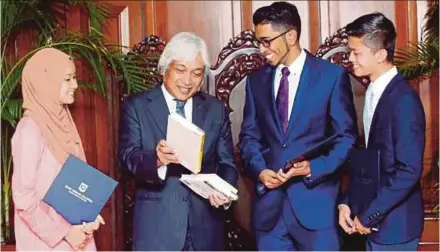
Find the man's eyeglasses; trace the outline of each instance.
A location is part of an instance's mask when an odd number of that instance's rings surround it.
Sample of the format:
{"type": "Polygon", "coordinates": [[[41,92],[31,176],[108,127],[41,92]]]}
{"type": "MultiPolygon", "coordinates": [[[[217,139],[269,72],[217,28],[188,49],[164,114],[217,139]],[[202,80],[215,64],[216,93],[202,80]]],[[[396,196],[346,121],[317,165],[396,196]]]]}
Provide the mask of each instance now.
{"type": "Polygon", "coordinates": [[[263,47],[268,48],[270,47],[272,41],[273,41],[290,31],[291,29],[288,30],[280,34],[273,38],[269,39],[267,39],[257,40],[259,44],[261,44],[263,47]]]}

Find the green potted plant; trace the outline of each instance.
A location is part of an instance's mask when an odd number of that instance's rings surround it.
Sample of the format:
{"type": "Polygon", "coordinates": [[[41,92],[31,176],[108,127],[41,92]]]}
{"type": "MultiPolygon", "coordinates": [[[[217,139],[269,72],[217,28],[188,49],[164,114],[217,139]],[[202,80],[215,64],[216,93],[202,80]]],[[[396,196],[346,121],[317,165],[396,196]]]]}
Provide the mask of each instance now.
{"type": "Polygon", "coordinates": [[[428,1],[428,9],[425,18],[425,23],[423,28],[422,41],[415,43],[410,43],[408,47],[396,51],[395,60],[400,72],[409,80],[429,77],[436,72],[438,73],[439,65],[439,4],[438,0],[431,1],[428,1]]]}

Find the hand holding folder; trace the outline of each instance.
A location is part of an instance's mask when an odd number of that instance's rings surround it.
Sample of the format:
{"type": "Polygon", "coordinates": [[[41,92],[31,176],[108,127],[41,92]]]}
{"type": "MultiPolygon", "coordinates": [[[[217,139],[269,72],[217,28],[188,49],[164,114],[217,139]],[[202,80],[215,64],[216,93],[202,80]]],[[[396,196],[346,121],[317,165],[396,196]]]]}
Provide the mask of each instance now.
{"type": "MultiPolygon", "coordinates": [[[[335,140],[339,135],[340,134],[335,134],[317,143],[310,147],[305,151],[289,159],[286,163],[282,168],[284,173],[286,173],[291,169],[295,169],[294,164],[305,160],[309,160],[318,156],[319,156],[328,151],[331,145],[334,145],[335,141],[335,140]]],[[[257,186],[257,193],[260,197],[261,196],[265,193],[267,189],[264,184],[259,183],[257,186]]]]}
{"type": "Polygon", "coordinates": [[[70,155],[42,200],[52,207],[72,225],[94,222],[105,204],[110,197],[118,183],[114,180],[103,173],[74,156],[70,155]]]}
{"type": "Polygon", "coordinates": [[[288,172],[291,168],[294,168],[294,164],[302,161],[309,160],[314,157],[318,156],[324,152],[329,148],[329,146],[334,144],[334,140],[338,137],[338,133],[333,135],[307,149],[306,151],[288,160],[283,168],[284,173],[288,172]]]}

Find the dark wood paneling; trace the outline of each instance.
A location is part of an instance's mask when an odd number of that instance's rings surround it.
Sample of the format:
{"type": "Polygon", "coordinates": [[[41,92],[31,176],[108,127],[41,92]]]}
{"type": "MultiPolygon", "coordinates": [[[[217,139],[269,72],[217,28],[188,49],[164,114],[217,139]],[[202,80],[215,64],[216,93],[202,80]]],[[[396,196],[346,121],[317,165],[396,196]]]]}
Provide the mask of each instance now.
{"type": "Polygon", "coordinates": [[[408,40],[411,42],[416,43],[418,40],[418,36],[417,17],[417,1],[409,1],[408,4],[408,10],[407,8],[408,14],[408,40]]]}
{"type": "Polygon", "coordinates": [[[1,247],[1,251],[16,251],[16,248],[14,244],[2,244],[1,247]]]}
{"type": "MultiPolygon", "coordinates": [[[[81,90],[78,94],[75,102],[71,110],[79,132],[83,142],[88,163],[96,167],[104,173],[119,180],[119,170],[116,164],[117,136],[117,131],[119,103],[119,89],[116,81],[112,81],[112,77],[109,73],[107,84],[107,98],[97,93],[93,93],[89,90],[81,90]]],[[[98,250],[121,250],[123,247],[123,230],[122,225],[123,221],[120,216],[122,216],[121,203],[120,188],[118,188],[104,207],[101,213],[107,223],[95,233],[95,238],[98,250]]],[[[128,7],[130,19],[130,38],[142,35],[140,19],[134,18],[140,22],[133,26],[133,20],[131,19],[134,15],[129,11],[141,9],[134,6],[136,3],[140,6],[141,2],[128,1],[126,6],[123,0],[107,3],[110,10],[111,14],[106,23],[102,27],[103,34],[105,35],[105,43],[112,44],[120,44],[120,14],[124,9],[128,7]]],[[[67,15],[66,22],[69,30],[80,31],[87,34],[88,28],[88,17],[86,13],[78,9],[74,9],[67,15]]],[[[92,78],[90,68],[82,62],[77,62],[77,70],[79,80],[95,82],[92,78]]]]}
{"type": "Polygon", "coordinates": [[[424,230],[422,234],[418,248],[418,251],[439,251],[439,219],[435,218],[426,218],[424,224],[424,230]]]}
{"type": "Polygon", "coordinates": [[[413,42],[417,42],[417,3],[413,1],[404,0],[395,1],[395,24],[397,32],[397,36],[396,47],[399,48],[403,48],[407,46],[409,41],[413,42]]]}
{"type": "Polygon", "coordinates": [[[248,29],[253,29],[253,25],[252,16],[253,15],[252,10],[252,1],[241,0],[241,8],[242,14],[241,12],[242,24],[242,28],[243,30],[248,29]]]}
{"type": "Polygon", "coordinates": [[[319,1],[310,1],[308,2],[309,6],[309,50],[312,52],[316,52],[321,43],[321,30],[320,23],[321,25],[320,16],[320,10],[319,1]]]}
{"type": "MultiPolygon", "coordinates": [[[[169,1],[159,1],[147,0],[145,2],[146,32],[146,36],[152,35],[156,35],[167,41],[168,39],[167,16],[168,10],[167,6],[169,1]]],[[[135,42],[136,43],[140,42],[140,40],[135,42]]]]}

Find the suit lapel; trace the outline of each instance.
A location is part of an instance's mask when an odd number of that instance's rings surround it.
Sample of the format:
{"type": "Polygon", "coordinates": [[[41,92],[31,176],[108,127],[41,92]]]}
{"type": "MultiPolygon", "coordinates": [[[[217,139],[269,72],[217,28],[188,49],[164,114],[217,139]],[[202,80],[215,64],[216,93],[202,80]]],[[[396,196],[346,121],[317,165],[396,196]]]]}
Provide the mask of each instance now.
{"type": "Polygon", "coordinates": [[[148,105],[147,108],[152,115],[154,120],[158,126],[159,129],[165,138],[168,120],[169,110],[165,100],[165,98],[160,87],[160,86],[152,90],[151,91],[150,95],[148,98],[150,101],[149,107],[148,105]]]}
{"type": "Polygon", "coordinates": [[[205,131],[206,127],[205,123],[209,120],[206,120],[207,115],[208,115],[207,111],[210,110],[205,106],[209,105],[204,103],[206,99],[200,92],[193,96],[192,122],[192,123],[196,125],[200,128],[205,131]]]}
{"type": "Polygon", "coordinates": [[[370,139],[374,130],[374,127],[377,122],[377,117],[378,111],[382,110],[386,100],[387,100],[387,96],[388,96],[395,85],[397,83],[403,80],[403,77],[398,73],[391,81],[387,86],[381,96],[375,109],[372,120],[370,126],[369,134],[368,139],[368,143],[370,143],[370,139]]]}
{"type": "Polygon", "coordinates": [[[313,74],[312,69],[315,71],[319,71],[315,65],[312,56],[308,52],[307,54],[303,69],[301,73],[299,84],[295,97],[291,113],[286,136],[288,136],[295,127],[294,126],[302,109],[303,104],[307,102],[303,99],[307,96],[307,91],[313,82],[316,75],[317,74],[313,74]]]}
{"type": "Polygon", "coordinates": [[[272,119],[275,123],[278,132],[279,140],[282,141],[283,137],[283,131],[281,125],[280,119],[278,113],[276,102],[276,96],[274,88],[274,83],[276,71],[276,68],[269,65],[263,76],[261,83],[262,83],[263,91],[266,97],[266,99],[270,105],[270,116],[272,116],[272,119]]]}

